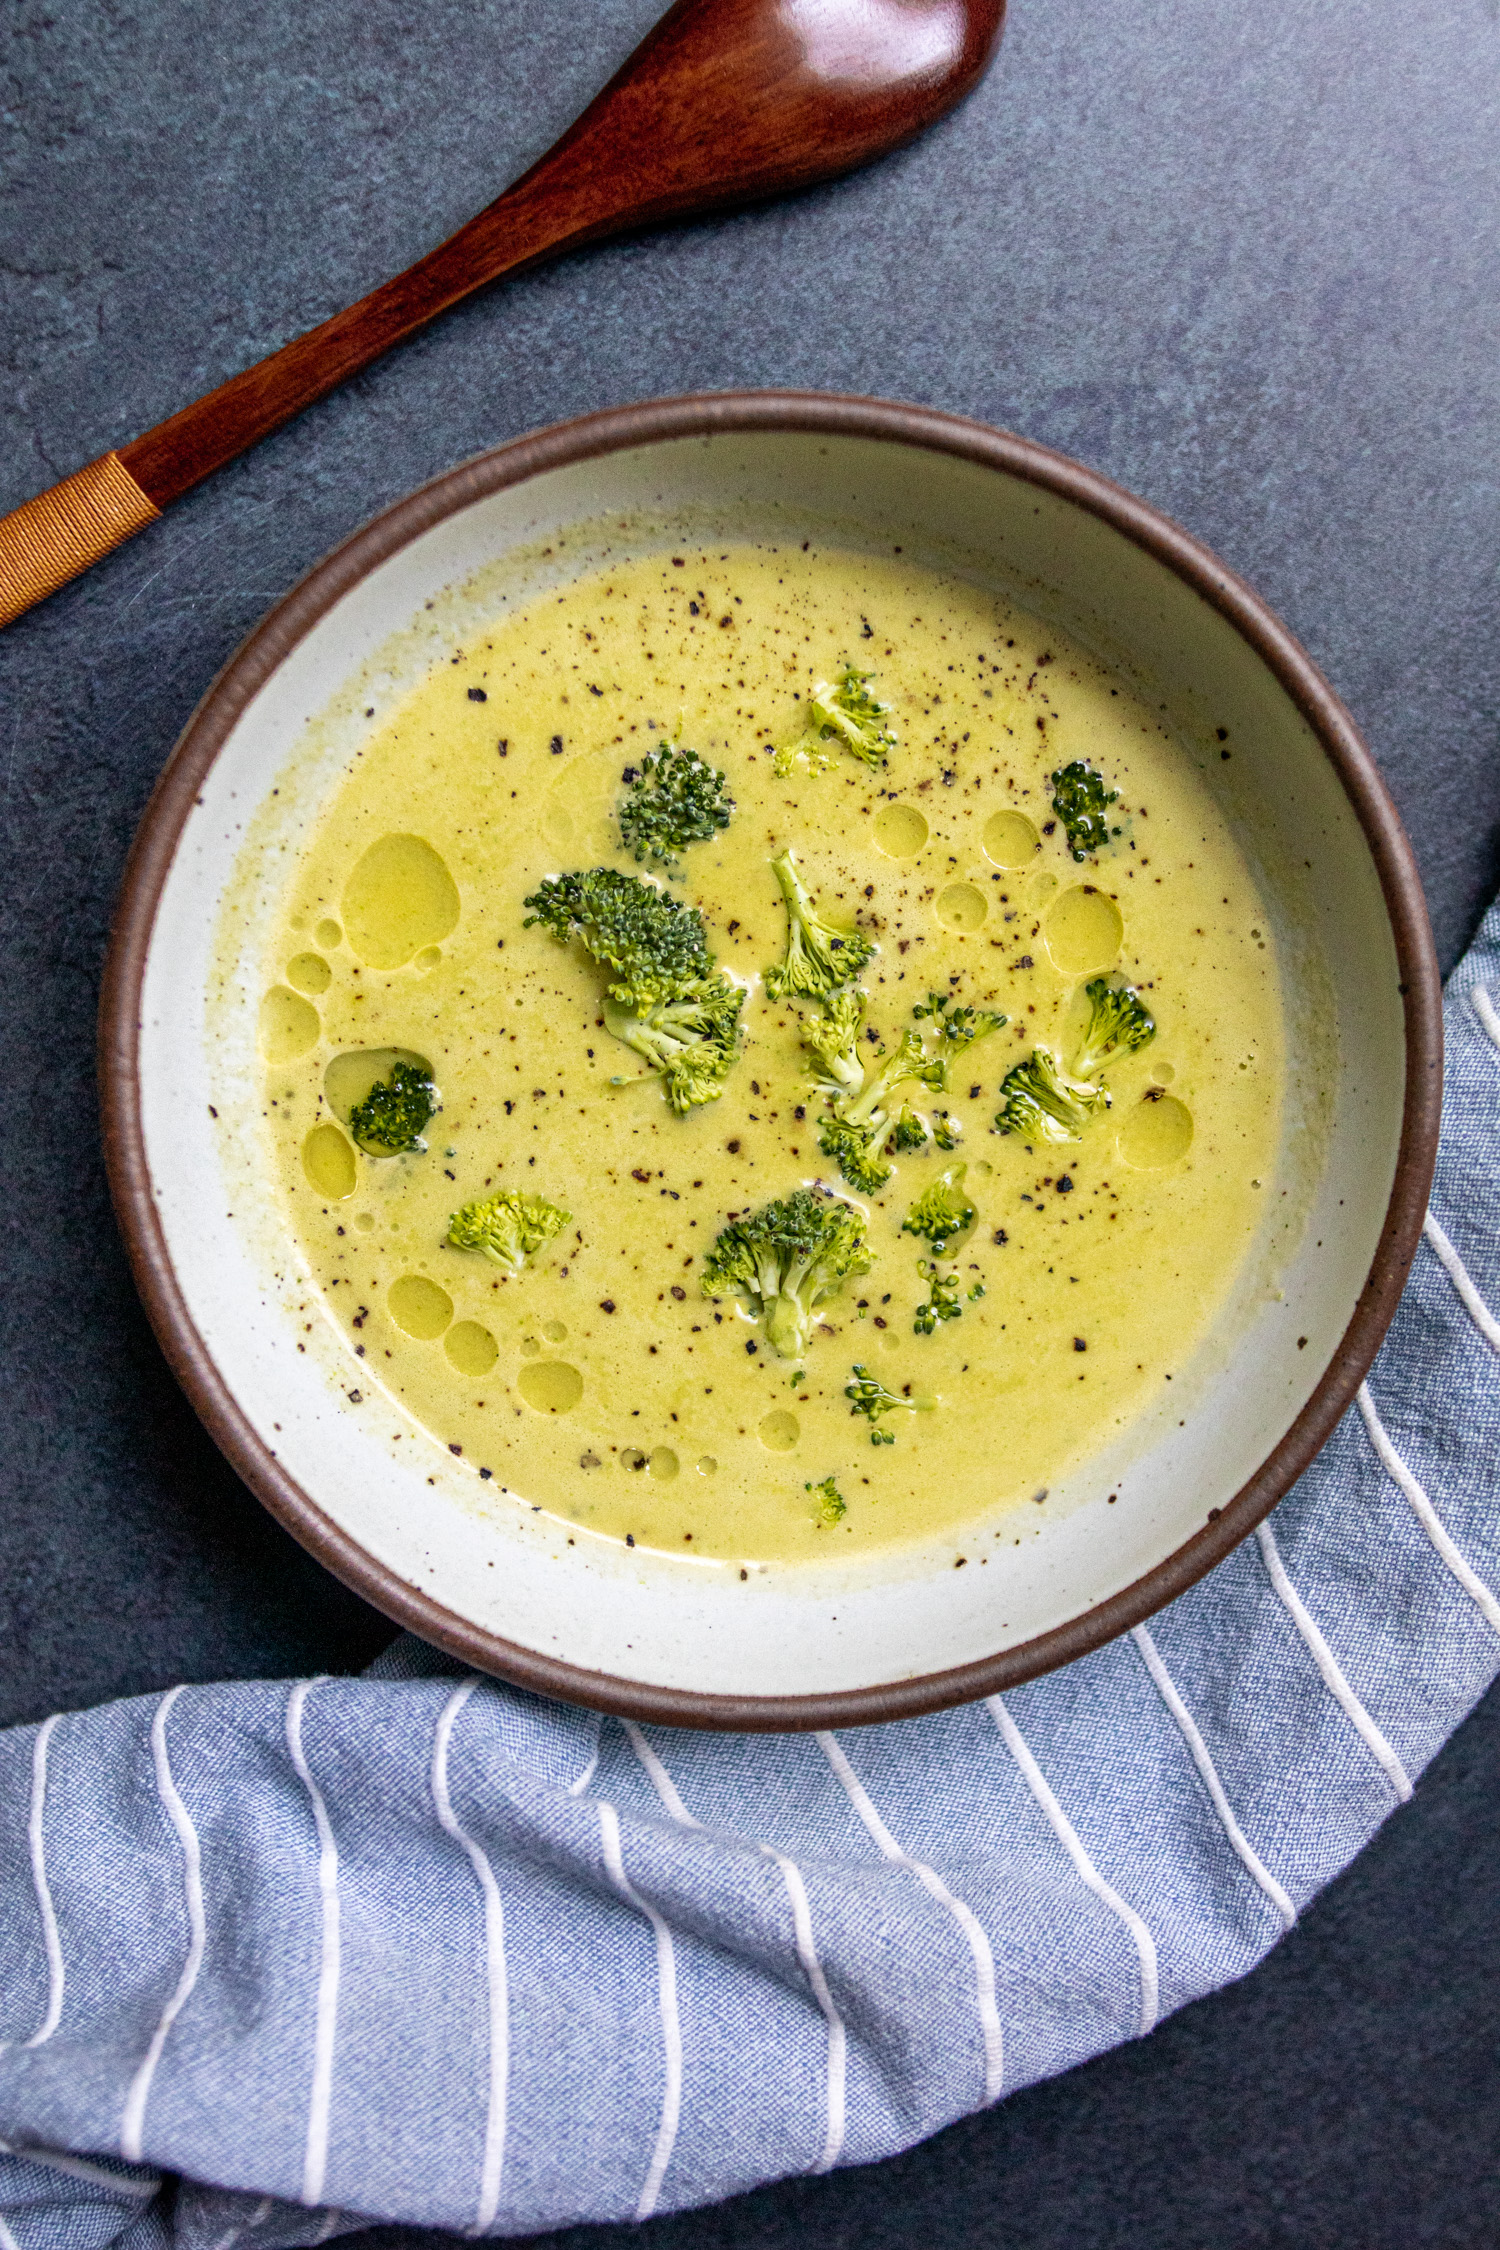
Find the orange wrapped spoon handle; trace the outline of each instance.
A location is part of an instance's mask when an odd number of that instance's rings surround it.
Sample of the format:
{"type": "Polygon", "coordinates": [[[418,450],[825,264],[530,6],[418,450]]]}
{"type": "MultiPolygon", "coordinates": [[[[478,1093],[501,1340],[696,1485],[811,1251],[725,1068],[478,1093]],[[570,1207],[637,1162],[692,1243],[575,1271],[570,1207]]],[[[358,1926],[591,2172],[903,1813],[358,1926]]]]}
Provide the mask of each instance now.
{"type": "Polygon", "coordinates": [[[110,451],[0,520],[0,626],[7,624],[154,521],[162,512],[141,488],[116,452],[110,451]]]}

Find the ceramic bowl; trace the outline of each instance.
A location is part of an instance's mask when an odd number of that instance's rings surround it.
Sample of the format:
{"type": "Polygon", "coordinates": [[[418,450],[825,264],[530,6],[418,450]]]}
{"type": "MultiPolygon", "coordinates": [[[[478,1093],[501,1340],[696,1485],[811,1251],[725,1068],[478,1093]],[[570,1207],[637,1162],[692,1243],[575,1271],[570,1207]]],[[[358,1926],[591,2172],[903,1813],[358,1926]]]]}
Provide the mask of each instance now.
{"type": "Polygon", "coordinates": [[[191,718],[148,809],[128,867],[103,993],[102,1064],[106,1144],[115,1199],[146,1306],[167,1355],[205,1424],[253,1492],[329,1569],[391,1617],[485,1671],[597,1708],[676,1724],[789,1729],[888,1720],[999,1690],[1096,1647],[1181,1592],[1251,1530],[1307,1464],[1350,1402],[1390,1320],[1418,1238],[1435,1153],[1440,1093],[1440,994],[1420,885],[1399,821],[1349,715],[1283,626],[1213,555],[1145,504],[1062,456],[963,419],[879,402],[768,393],[677,400],[599,414],[497,449],[400,502],[333,553],[253,632],[191,718]],[[999,1543],[986,1569],[954,1570],[953,1540],[866,1566],[744,1572],[564,1537],[554,1518],[493,1496],[382,1394],[316,1304],[294,1248],[279,1228],[257,1130],[255,958],[290,854],[356,746],[366,711],[388,708],[497,598],[581,567],[602,522],[613,540],[662,547],[675,523],[724,537],[798,525],[845,543],[893,544],[1003,590],[1106,656],[1161,710],[1229,813],[1276,928],[1293,1052],[1275,1204],[1294,1218],[1250,1256],[1194,1365],[1116,1455],[1083,1465],[1018,1544],[999,1543]],[[206,1004],[221,911],[248,833],[265,856],[246,919],[243,987],[206,1004]]]}

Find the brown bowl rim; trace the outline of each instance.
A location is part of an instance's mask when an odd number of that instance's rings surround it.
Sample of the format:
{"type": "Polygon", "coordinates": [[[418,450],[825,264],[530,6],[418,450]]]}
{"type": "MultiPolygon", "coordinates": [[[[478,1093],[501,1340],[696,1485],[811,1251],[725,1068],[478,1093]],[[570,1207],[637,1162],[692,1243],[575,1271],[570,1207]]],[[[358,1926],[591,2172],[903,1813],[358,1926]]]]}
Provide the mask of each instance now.
{"type": "Polygon", "coordinates": [[[154,790],[128,856],[105,964],[100,1007],[100,1081],[104,1148],[112,1195],[143,1304],[168,1361],[205,1427],[245,1483],[284,1528],[340,1580],[392,1620],[472,1666],[538,1693],[636,1720],[717,1730],[795,1731],[886,1722],[964,1703],[1006,1689],[1091,1652],[1170,1602],[1219,1562],[1265,1517],[1312,1460],[1354,1398],[1392,1318],[1420,1237],[1437,1150],[1442,1078],[1441,988],[1419,873],[1399,816],[1348,710],[1284,624],[1234,572],[1178,524],[1096,471],[1026,438],[930,407],[816,392],[703,393],[606,409],[515,439],[454,468],[383,511],[333,550],[256,626],[221,671],[188,721],[154,790]],[[779,1697],[710,1694],[619,1679],[507,1641],[459,1617],[379,1563],[324,1514],[252,1428],[191,1319],[167,1249],[145,1157],[139,1082],[140,997],[155,914],[179,838],[207,772],[240,714],[295,645],[350,588],[415,537],[472,503],[547,470],[667,440],[770,430],[866,438],[947,454],[1034,484],[1085,508],[1169,567],[1235,627],[1286,689],[1338,775],[1373,856],[1395,940],[1408,1041],[1403,1119],[1394,1183],[1378,1246],[1351,1320],[1316,1389],[1281,1440],[1234,1498],[1161,1563],[1115,1595],[1029,1641],[960,1667],[843,1692],[779,1697]]]}

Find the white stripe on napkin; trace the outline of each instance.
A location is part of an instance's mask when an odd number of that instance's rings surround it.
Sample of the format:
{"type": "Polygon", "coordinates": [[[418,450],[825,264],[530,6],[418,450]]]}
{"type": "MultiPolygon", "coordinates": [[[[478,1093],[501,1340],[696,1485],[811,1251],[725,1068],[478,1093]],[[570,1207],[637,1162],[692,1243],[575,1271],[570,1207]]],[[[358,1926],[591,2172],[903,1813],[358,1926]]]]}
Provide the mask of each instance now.
{"type": "Polygon", "coordinates": [[[1471,1002],[1474,1012],[1493,1044],[1500,1050],[1500,1018],[1486,988],[1476,985],[1471,994],[1471,1002]]]}
{"type": "Polygon", "coordinates": [[[27,2048],[39,2048],[53,2035],[60,2019],[65,1991],[65,1971],[56,1916],[46,1870],[44,1823],[49,1746],[60,1717],[53,1713],[40,1726],[33,1748],[33,1771],[28,1836],[32,1877],[43,1934],[49,1976],[48,2005],[41,2025],[25,2043],[27,2048]]]}
{"type": "Polygon", "coordinates": [[[1328,1689],[1387,1776],[1400,1802],[1406,1802],[1413,1794],[1411,1782],[1400,1759],[1350,1685],[1323,1636],[1291,1584],[1267,1520],[1258,1527],[1256,1535],[1271,1583],[1309,1650],[1328,1689]]]}
{"type": "Polygon", "coordinates": [[[1500,1635],[1500,1601],[1476,1574],[1449,1535],[1426,1492],[1397,1451],[1377,1413],[1367,1382],[1359,1388],[1356,1399],[1370,1439],[1383,1466],[1411,1505],[1437,1553],[1486,1618],[1492,1629],[1500,1635]]]}
{"type": "Polygon", "coordinates": [[[457,1820],[453,1810],[447,1776],[449,1747],[456,1718],[481,1680],[475,1674],[454,1691],[440,1715],[434,1737],[431,1786],[439,1824],[466,1852],[480,1889],[484,1914],[488,2016],[488,2095],[480,2187],[473,2232],[486,2233],[495,2220],[499,2202],[505,2140],[509,2063],[509,2003],[502,1900],[488,1856],[457,1820]]]}
{"type": "Polygon", "coordinates": [[[1132,1636],[1150,1675],[1184,1739],[1231,1846],[1253,1878],[1290,1928],[1296,1920],[1296,1909],[1288,1893],[1266,1867],[1241,1829],[1200,1731],[1171,1678],[1150,1633],[1144,1624],[1134,1627],[1132,1636]]]}
{"type": "MultiPolygon", "coordinates": [[[[827,2032],[824,2147],[811,2172],[816,2175],[832,2170],[842,2152],[846,2127],[846,2073],[847,2035],[844,2021],[833,1999],[816,1948],[805,1881],[797,1864],[772,1847],[752,1839],[755,1849],[773,1860],[781,1874],[791,1907],[797,1956],[825,2021],[827,2032]]],[[[703,1825],[688,1811],[665,1764],[636,1723],[624,1719],[623,1728],[670,1816],[685,1826],[700,1831],[703,1825]]]]}
{"type": "Polygon", "coordinates": [[[987,1699],[988,1706],[1035,1799],[1049,1821],[1084,1884],[1122,1921],[1133,1939],[1138,1956],[1140,1988],[1139,2032],[1142,2036],[1154,2027],[1159,2009],[1159,1971],[1155,1939],[1142,1917],[1098,1872],[999,1695],[987,1699]]]}
{"type": "Polygon", "coordinates": [[[183,1857],[185,1898],[189,1928],[189,1945],[180,1978],[162,2013],[145,2056],[128,2091],[120,2128],[121,2155],[131,2163],[141,2159],[145,2112],[154,2074],[172,2026],[193,1989],[204,1954],[206,1936],[199,1839],[172,1777],[166,1742],[166,1720],[183,1687],[170,1689],[158,1702],[152,1721],[151,1744],[157,1790],[176,1833],[183,1857]]]}
{"type": "Polygon", "coordinates": [[[134,2200],[149,2201],[164,2184],[160,2174],[149,2174],[144,2177],[125,2176],[72,2154],[43,2147],[0,2140],[0,2154],[27,2163],[34,2164],[100,2186],[134,2200]]]}
{"type": "Polygon", "coordinates": [[[313,2070],[307,2123],[301,2203],[314,2208],[322,2202],[327,2161],[332,2078],[341,1967],[339,1857],[323,1795],[311,1773],[302,1745],[303,1712],[308,1693],[321,1679],[296,1683],[288,1700],[284,1728],[292,1763],[310,1799],[319,1845],[320,1965],[315,2018],[313,2070]]]}
{"type": "Polygon", "coordinates": [[[886,1858],[912,1871],[931,1896],[951,1913],[969,1944],[975,1968],[977,2005],[985,2054],[985,2101],[992,2104],[1002,2091],[1004,2066],[1003,2036],[997,2009],[993,1954],[987,1936],[970,1907],[950,1891],[931,1866],[906,1854],[898,1845],[859,1780],[835,1735],[822,1731],[816,1737],[860,1819],[886,1858]]]}
{"type": "Polygon", "coordinates": [[[618,1894],[651,1923],[656,1939],[659,2007],[662,2027],[665,2077],[659,2125],[650,2166],[638,2200],[635,2216],[638,2222],[653,2215],[678,2131],[681,2101],[683,2054],[677,1995],[675,1952],[671,1933],[661,1914],[637,1893],[626,1874],[623,1863],[618,1813],[613,1805],[601,1799],[596,1806],[607,1872],[618,1894]]]}
{"type": "Polygon", "coordinates": [[[1424,1220],[1424,1234],[1449,1277],[1455,1290],[1477,1329],[1494,1351],[1500,1355],[1500,1324],[1485,1304],[1452,1242],[1430,1210],[1424,1220]]]}

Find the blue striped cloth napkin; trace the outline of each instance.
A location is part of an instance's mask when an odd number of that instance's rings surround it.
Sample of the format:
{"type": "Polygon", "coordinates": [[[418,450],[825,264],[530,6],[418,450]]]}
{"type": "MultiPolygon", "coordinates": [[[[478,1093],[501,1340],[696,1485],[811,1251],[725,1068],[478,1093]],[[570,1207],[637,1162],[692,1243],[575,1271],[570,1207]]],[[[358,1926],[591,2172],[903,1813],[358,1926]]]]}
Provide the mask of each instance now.
{"type": "Polygon", "coordinates": [[[868,2162],[1119,2042],[1251,1968],[1400,1801],[1500,1665],[1500,1240],[1500,907],[1448,987],[1449,1069],[1442,1154],[1424,1248],[1371,1381],[1323,1454],[1260,1533],[1149,1626],[1028,1687],[932,1719],[820,1737],[716,1737],[623,1725],[467,1676],[407,1639],[362,1678],[176,1689],[0,1737],[0,2250],[262,2249],[319,2242],[375,2219],[505,2235],[695,2206],[784,2173],[868,2162]]]}

